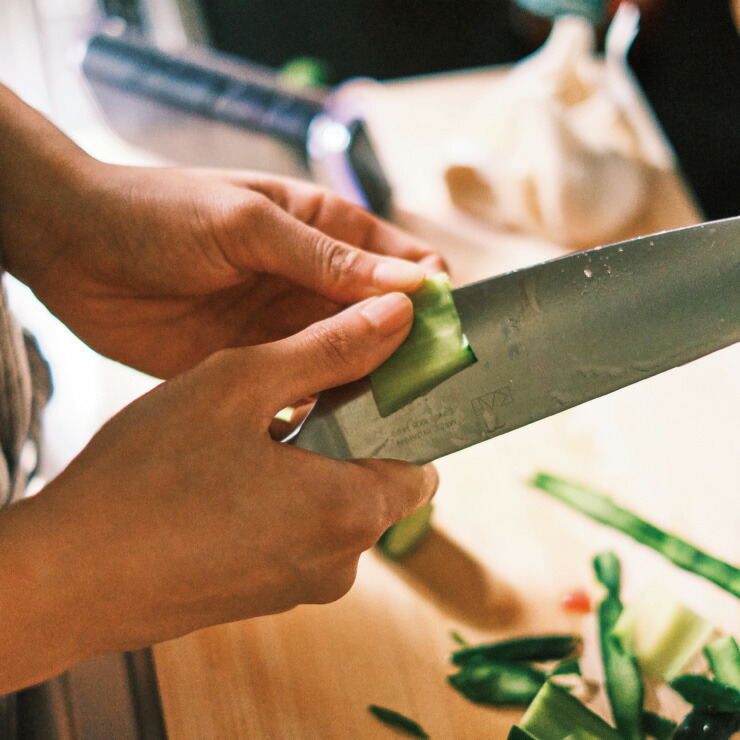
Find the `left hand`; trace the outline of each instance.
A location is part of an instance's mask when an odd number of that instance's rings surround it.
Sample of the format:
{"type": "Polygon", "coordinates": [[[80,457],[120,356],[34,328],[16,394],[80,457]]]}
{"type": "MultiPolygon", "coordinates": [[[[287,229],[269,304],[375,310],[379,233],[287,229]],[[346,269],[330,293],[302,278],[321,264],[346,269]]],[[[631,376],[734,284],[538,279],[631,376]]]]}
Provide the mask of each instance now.
{"type": "Polygon", "coordinates": [[[193,366],[218,349],[276,341],[336,312],[342,306],[388,291],[413,291],[422,281],[425,266],[431,273],[444,268],[441,259],[417,240],[325,190],[303,182],[253,173],[115,166],[103,164],[83,155],[72,178],[39,178],[37,192],[30,188],[22,208],[5,231],[7,268],[27,283],[48,309],[97,352],[157,377],[167,378],[193,366]]]}

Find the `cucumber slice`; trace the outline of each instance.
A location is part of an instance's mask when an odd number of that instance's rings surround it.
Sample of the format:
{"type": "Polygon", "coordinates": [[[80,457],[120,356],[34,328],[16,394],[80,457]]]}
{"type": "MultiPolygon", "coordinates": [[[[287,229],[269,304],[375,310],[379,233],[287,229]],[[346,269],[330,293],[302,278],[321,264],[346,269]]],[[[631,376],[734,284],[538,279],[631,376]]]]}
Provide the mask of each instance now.
{"type": "Polygon", "coordinates": [[[669,682],[678,674],[686,663],[698,652],[709,637],[713,629],[710,623],[687,607],[676,601],[671,594],[659,587],[653,587],[625,608],[611,634],[620,640],[625,650],[636,657],[642,669],[669,682]]]}
{"type": "Polygon", "coordinates": [[[391,560],[398,561],[409,555],[420,544],[431,528],[431,519],[433,512],[433,505],[429,503],[391,527],[383,534],[377,544],[378,550],[386,557],[391,560]]]}
{"type": "Polygon", "coordinates": [[[735,639],[731,636],[724,636],[713,641],[705,646],[704,652],[716,680],[740,691],[740,649],[735,639]]]}
{"type": "Polygon", "coordinates": [[[644,687],[637,661],[633,655],[627,653],[619,642],[612,639],[612,632],[624,609],[620,598],[621,568],[620,562],[613,552],[602,552],[595,557],[593,563],[597,579],[607,589],[607,593],[598,606],[599,637],[605,677],[605,687],[611,708],[613,720],[620,734],[627,740],[645,740],[645,733],[642,726],[644,687]]]}
{"type": "Polygon", "coordinates": [[[581,645],[581,639],[574,635],[562,634],[512,638],[479,646],[468,646],[454,652],[451,657],[453,664],[462,666],[472,662],[499,661],[535,661],[544,662],[552,660],[561,660],[577,653],[581,645]]]}
{"type": "Polygon", "coordinates": [[[580,738],[584,736],[590,740],[623,740],[617,731],[583,704],[565,689],[547,680],[525,714],[520,724],[520,728],[538,740],[564,740],[573,735],[580,738]]]}
{"type": "Polygon", "coordinates": [[[527,664],[502,661],[497,661],[465,666],[456,674],[448,676],[448,683],[465,697],[476,703],[498,706],[526,706],[535,698],[547,677],[545,673],[527,664]]]}
{"type": "Polygon", "coordinates": [[[463,333],[458,314],[452,298],[449,278],[444,272],[432,277],[428,278],[420,288],[410,295],[414,308],[414,319],[409,335],[394,353],[386,361],[370,374],[370,383],[374,399],[381,417],[386,417],[428,392],[445,380],[477,361],[463,333]]]}
{"type": "Polygon", "coordinates": [[[512,727],[507,737],[507,740],[538,740],[535,737],[523,730],[517,726],[512,726],[512,727]]]}

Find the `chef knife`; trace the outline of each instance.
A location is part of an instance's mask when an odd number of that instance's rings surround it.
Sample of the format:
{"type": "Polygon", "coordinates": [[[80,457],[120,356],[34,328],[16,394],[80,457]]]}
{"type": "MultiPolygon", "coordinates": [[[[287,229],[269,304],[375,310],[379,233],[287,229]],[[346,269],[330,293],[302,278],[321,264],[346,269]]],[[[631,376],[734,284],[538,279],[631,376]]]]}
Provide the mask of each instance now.
{"type": "Polygon", "coordinates": [[[478,361],[390,416],[380,418],[367,378],[322,393],[310,415],[291,441],[297,446],[337,458],[387,457],[423,464],[557,413],[740,341],[740,216],[659,233],[576,253],[458,288],[452,292],[462,326],[478,361]]]}

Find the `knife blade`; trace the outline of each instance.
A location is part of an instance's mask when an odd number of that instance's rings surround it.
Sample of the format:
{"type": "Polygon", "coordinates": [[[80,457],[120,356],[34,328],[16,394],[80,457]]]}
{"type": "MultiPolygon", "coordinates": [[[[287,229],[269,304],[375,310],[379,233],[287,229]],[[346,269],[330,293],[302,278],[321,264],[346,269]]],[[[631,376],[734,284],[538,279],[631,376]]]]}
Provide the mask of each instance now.
{"type": "Polygon", "coordinates": [[[740,341],[740,216],[655,234],[576,253],[454,289],[453,296],[463,328],[478,361],[389,417],[380,418],[366,378],[322,393],[310,415],[290,441],[297,446],[340,459],[372,457],[395,458],[422,464],[552,415],[740,341]]]}

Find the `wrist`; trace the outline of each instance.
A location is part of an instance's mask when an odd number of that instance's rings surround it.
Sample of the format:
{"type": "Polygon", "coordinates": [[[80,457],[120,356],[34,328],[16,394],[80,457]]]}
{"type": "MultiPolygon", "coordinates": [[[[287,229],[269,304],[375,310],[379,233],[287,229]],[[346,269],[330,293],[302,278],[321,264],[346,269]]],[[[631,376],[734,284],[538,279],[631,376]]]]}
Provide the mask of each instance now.
{"type": "Polygon", "coordinates": [[[43,491],[37,497],[19,502],[0,512],[0,561],[3,565],[0,581],[0,695],[28,686],[60,673],[81,660],[105,651],[100,626],[96,623],[90,586],[94,577],[80,568],[79,554],[85,545],[79,539],[84,532],[70,531],[46,502],[43,491]]]}
{"type": "Polygon", "coordinates": [[[31,287],[54,258],[55,252],[60,245],[73,239],[75,204],[85,202],[84,192],[91,172],[98,164],[39,113],[24,103],[6,88],[0,85],[0,256],[3,268],[31,287]]]}

